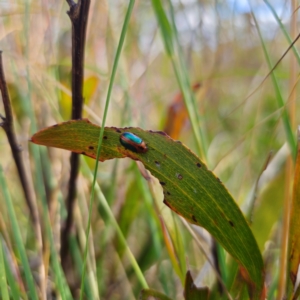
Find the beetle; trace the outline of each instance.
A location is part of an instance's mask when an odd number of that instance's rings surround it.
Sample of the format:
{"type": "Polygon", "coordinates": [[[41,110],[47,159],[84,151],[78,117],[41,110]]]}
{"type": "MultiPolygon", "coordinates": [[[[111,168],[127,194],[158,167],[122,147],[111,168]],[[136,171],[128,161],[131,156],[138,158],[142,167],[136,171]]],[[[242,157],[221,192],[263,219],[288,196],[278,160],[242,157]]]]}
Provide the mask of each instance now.
{"type": "Polygon", "coordinates": [[[120,135],[120,142],[125,148],[137,153],[145,153],[149,150],[148,149],[145,142],[139,137],[132,133],[128,132],[125,132],[120,135]]]}

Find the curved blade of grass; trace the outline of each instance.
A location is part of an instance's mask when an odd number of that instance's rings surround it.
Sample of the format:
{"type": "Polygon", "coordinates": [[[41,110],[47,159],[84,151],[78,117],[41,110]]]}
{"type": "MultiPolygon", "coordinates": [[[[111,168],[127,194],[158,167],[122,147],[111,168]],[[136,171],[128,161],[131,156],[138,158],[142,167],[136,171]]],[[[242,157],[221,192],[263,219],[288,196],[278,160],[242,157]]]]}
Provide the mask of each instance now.
{"type": "MultiPolygon", "coordinates": [[[[80,251],[78,243],[75,238],[74,236],[70,236],[70,243],[71,247],[70,248],[72,257],[76,264],[77,270],[81,276],[82,268],[82,260],[80,251]]],[[[92,290],[90,284],[88,280],[85,280],[84,287],[87,299],[96,299],[95,295],[93,296],[92,290]]]]}
{"type": "Polygon", "coordinates": [[[25,277],[29,291],[29,298],[38,300],[38,297],[31,270],[29,264],[26,254],[25,248],[22,239],[17,219],[15,212],[5,180],[2,168],[0,164],[0,185],[2,190],[10,221],[11,221],[13,234],[17,246],[16,248],[18,251],[21,259],[22,265],[24,269],[25,277]]]}
{"type": "MultiPolygon", "coordinates": [[[[132,159],[141,161],[145,166],[159,181],[162,186],[164,194],[164,203],[191,223],[205,227],[222,245],[246,270],[251,283],[251,289],[254,293],[254,298],[259,296],[263,287],[264,275],[262,258],[253,235],[242,213],[224,186],[219,180],[205,165],[198,157],[182,144],[173,140],[163,132],[144,131],[138,128],[125,128],[105,127],[103,136],[102,147],[99,160],[104,161],[110,159],[128,157],[132,159]],[[119,142],[120,136],[124,131],[129,131],[137,135],[146,142],[148,149],[147,153],[135,153],[124,148],[119,142]]],[[[100,128],[85,119],[62,123],[48,128],[37,133],[32,138],[32,143],[61,148],[86,155],[93,158],[97,156],[98,139],[100,128]]]]}
{"type": "MultiPolygon", "coordinates": [[[[109,222],[106,223],[106,225],[110,225],[114,228],[119,239],[119,240],[124,247],[127,254],[128,258],[140,284],[143,288],[148,288],[147,282],[146,281],[141,270],[140,270],[139,266],[132,253],[120,228],[118,223],[113,214],[109,205],[108,204],[106,199],[102,192],[98,183],[96,181],[95,186],[95,192],[97,195],[97,200],[98,200],[101,207],[106,215],[107,215],[109,222]]],[[[90,171],[90,170],[86,163],[85,164],[83,160],[83,166],[84,168],[87,172],[87,176],[90,177],[90,181],[94,180],[93,179],[93,175],[90,171]]],[[[106,221],[106,217],[102,220],[106,221]]]]}
{"type": "Polygon", "coordinates": [[[180,54],[180,48],[177,38],[176,40],[177,30],[174,21],[171,26],[160,0],[152,0],[152,5],[161,30],[162,36],[164,43],[166,52],[169,57],[171,61],[174,72],[179,86],[181,90],[186,107],[188,112],[194,135],[199,154],[202,159],[206,160],[206,143],[205,136],[203,130],[203,126],[200,126],[199,121],[198,109],[196,106],[194,96],[192,91],[190,87],[190,83],[187,71],[184,63],[180,54]],[[178,48],[176,50],[175,44],[178,48]]]}
{"type": "MultiPolygon", "coordinates": [[[[291,152],[291,157],[295,163],[297,152],[297,147],[292,127],[290,120],[291,116],[288,112],[287,108],[281,94],[277,79],[274,70],[271,74],[271,77],[273,84],[278,105],[282,109],[282,113],[281,117],[283,124],[286,136],[287,141],[291,152]]],[[[283,297],[286,281],[286,276],[285,271],[287,268],[287,262],[286,258],[287,254],[287,249],[286,245],[288,244],[287,237],[288,233],[289,207],[289,197],[287,196],[284,203],[283,222],[283,228],[281,248],[281,252],[280,267],[281,271],[279,279],[278,294],[279,298],[283,297]]],[[[252,16],[259,36],[266,60],[268,64],[270,70],[273,70],[272,63],[263,38],[257,21],[253,11],[251,7],[252,16]]],[[[287,163],[287,174],[289,174],[291,164],[289,160],[287,163]]],[[[288,188],[287,186],[286,192],[289,196],[288,188]]],[[[251,8],[250,0],[248,2],[251,8]]]]}
{"type": "Polygon", "coordinates": [[[6,252],[7,251],[3,240],[1,242],[1,246],[3,250],[4,254],[3,259],[4,257],[4,261],[5,267],[7,280],[10,287],[11,297],[11,299],[16,300],[22,299],[27,300],[27,296],[23,294],[21,297],[21,293],[16,279],[12,273],[11,267],[8,262],[9,258],[7,257],[6,252]]]}
{"type": "Polygon", "coordinates": [[[9,295],[7,281],[5,267],[3,252],[2,241],[2,236],[0,233],[0,285],[1,295],[3,300],[9,300],[9,295]]]}
{"type": "MultiPolygon", "coordinates": [[[[263,0],[271,11],[274,17],[278,23],[280,28],[282,31],[289,44],[292,44],[293,42],[293,40],[291,38],[284,25],[278,16],[275,10],[268,0],[263,0]]],[[[300,65],[300,56],[298,51],[294,44],[292,47],[292,49],[297,60],[299,65],[300,65]]]]}
{"type": "Polygon", "coordinates": [[[182,271],[180,267],[180,265],[177,259],[177,256],[169,233],[163,219],[161,218],[160,218],[162,230],[164,241],[165,246],[167,251],[168,252],[171,263],[175,272],[182,282],[184,281],[182,271]]]}
{"type": "Polygon", "coordinates": [[[175,251],[177,256],[178,262],[181,272],[184,276],[187,270],[186,254],[184,244],[183,236],[184,236],[182,231],[178,223],[179,219],[174,217],[176,216],[173,213],[172,217],[173,221],[173,234],[169,227],[169,231],[170,235],[171,236],[175,251]]]}
{"type": "MultiPolygon", "coordinates": [[[[104,112],[103,115],[102,127],[99,133],[97,138],[98,142],[96,156],[95,158],[99,158],[101,149],[106,119],[112,90],[115,76],[116,74],[117,68],[125,38],[128,27],[131,14],[134,6],[135,0],[130,0],[122,28],[120,39],[118,45],[117,50],[114,61],[107,94],[104,112]]],[[[94,199],[94,192],[97,175],[98,165],[98,159],[96,161],[94,172],[94,176],[92,184],[91,196],[90,197],[89,212],[88,223],[86,233],[86,237],[88,242],[91,223],[91,216],[94,199]]],[[[81,286],[80,299],[83,299],[83,287],[85,280],[86,267],[87,251],[88,244],[87,242],[84,252],[83,265],[83,269],[81,281],[81,286]]]]}
{"type": "MultiPolygon", "coordinates": [[[[274,71],[270,74],[273,84],[275,93],[279,108],[282,109],[282,116],[281,116],[288,144],[289,144],[290,149],[293,159],[297,158],[296,157],[296,143],[289,117],[283,98],[281,94],[278,82],[276,77],[274,71]]],[[[255,17],[254,13],[252,13],[253,19],[255,23],[256,27],[261,43],[263,50],[269,69],[272,70],[272,63],[265,43],[261,33],[259,25],[255,17]]]]}

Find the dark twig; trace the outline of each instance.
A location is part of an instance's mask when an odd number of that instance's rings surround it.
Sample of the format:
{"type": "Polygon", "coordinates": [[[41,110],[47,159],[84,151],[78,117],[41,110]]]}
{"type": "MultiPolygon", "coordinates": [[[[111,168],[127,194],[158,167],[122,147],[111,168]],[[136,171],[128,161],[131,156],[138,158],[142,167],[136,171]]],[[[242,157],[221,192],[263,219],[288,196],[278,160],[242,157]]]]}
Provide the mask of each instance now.
{"type": "Polygon", "coordinates": [[[28,178],[22,158],[21,152],[21,148],[18,143],[15,134],[13,124],[13,116],[11,106],[4,73],[3,69],[2,56],[2,52],[0,52],[0,87],[5,113],[5,117],[1,116],[2,121],[1,126],[4,130],[7,136],[17,168],[23,189],[28,207],[30,212],[30,215],[34,224],[39,222],[39,216],[35,199],[33,191],[29,182],[28,178]]]}
{"type": "Polygon", "coordinates": [[[43,246],[42,237],[41,226],[39,216],[38,208],[34,191],[32,186],[29,180],[23,160],[22,155],[21,148],[18,144],[14,129],[13,122],[13,115],[8,91],[7,87],[3,68],[2,55],[2,51],[0,51],[0,87],[5,113],[5,118],[0,114],[1,121],[0,125],[4,130],[7,136],[12,152],[22,186],[26,201],[30,214],[35,232],[36,237],[37,241],[37,246],[40,257],[41,262],[40,269],[40,286],[42,295],[42,299],[46,299],[45,272],[43,261],[42,250],[43,246]]]}
{"type": "MultiPolygon", "coordinates": [[[[72,23],[72,119],[82,119],[83,97],[84,64],[84,52],[89,8],[90,4],[90,0],[78,0],[77,4],[70,0],[66,0],[71,8],[68,14],[72,23]]],[[[79,168],[79,155],[74,153],[71,154],[70,163],[71,167],[68,192],[66,203],[68,214],[65,226],[62,228],[61,239],[61,259],[63,263],[69,251],[68,241],[73,222],[73,211],[76,195],[76,184],[79,168]]]]}

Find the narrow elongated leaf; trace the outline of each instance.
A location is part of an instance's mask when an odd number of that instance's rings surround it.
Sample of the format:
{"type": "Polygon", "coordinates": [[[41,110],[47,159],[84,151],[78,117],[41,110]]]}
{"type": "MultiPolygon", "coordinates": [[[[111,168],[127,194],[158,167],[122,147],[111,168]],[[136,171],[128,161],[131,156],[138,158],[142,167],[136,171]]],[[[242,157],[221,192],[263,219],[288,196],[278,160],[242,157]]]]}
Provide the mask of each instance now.
{"type": "Polygon", "coordinates": [[[9,295],[7,281],[8,281],[6,275],[4,259],[2,244],[2,236],[0,233],[0,285],[1,295],[3,300],[9,300],[9,295]]]}
{"type": "MultiPolygon", "coordinates": [[[[296,142],[290,121],[290,120],[284,100],[275,72],[272,71],[270,75],[273,83],[274,90],[279,108],[282,109],[281,117],[286,135],[287,141],[289,145],[292,155],[293,159],[297,158],[296,157],[296,147],[296,142]]],[[[272,70],[273,65],[271,61],[271,58],[264,39],[261,33],[261,31],[258,23],[253,13],[252,15],[253,19],[255,23],[262,46],[266,60],[270,70],[272,70]]]]}
{"type": "MultiPolygon", "coordinates": [[[[137,128],[124,128],[106,127],[104,133],[100,161],[116,158],[128,157],[132,159],[141,161],[145,166],[159,181],[163,189],[164,197],[164,203],[171,209],[192,223],[206,228],[243,267],[246,271],[251,284],[252,298],[259,299],[263,286],[264,278],[263,263],[261,255],[253,235],[242,213],[227,190],[217,177],[213,174],[199,158],[180,142],[174,140],[162,132],[147,131],[137,128]],[[125,132],[130,132],[138,136],[146,143],[148,151],[144,153],[137,153],[125,148],[120,142],[120,135],[125,132]]],[[[100,128],[85,119],[58,124],[36,133],[32,138],[32,142],[43,145],[65,149],[95,158],[100,128]]]]}

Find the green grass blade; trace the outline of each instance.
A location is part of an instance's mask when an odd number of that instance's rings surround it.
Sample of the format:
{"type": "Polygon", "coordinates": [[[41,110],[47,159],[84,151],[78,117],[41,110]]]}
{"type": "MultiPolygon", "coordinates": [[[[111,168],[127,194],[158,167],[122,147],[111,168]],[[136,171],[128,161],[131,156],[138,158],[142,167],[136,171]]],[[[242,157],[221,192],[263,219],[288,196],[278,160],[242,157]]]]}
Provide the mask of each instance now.
{"type": "MultiPolygon", "coordinates": [[[[285,131],[287,140],[288,143],[291,151],[292,156],[295,161],[296,157],[296,142],[295,138],[290,122],[289,115],[286,108],[279,86],[274,70],[270,75],[272,80],[276,97],[279,108],[282,109],[282,116],[281,116],[285,131]]],[[[262,36],[259,25],[253,13],[253,18],[256,26],[263,50],[269,69],[271,71],[273,66],[266,45],[262,36]]]]}
{"type": "MultiPolygon", "coordinates": [[[[80,251],[79,246],[74,236],[71,235],[69,239],[71,254],[75,263],[77,269],[80,275],[83,269],[82,268],[82,260],[80,251]]],[[[85,290],[87,300],[88,299],[98,299],[95,297],[93,297],[91,288],[90,288],[88,280],[85,280],[84,288],[85,290]]]]}
{"type": "Polygon", "coordinates": [[[227,268],[226,265],[226,256],[225,252],[223,248],[220,244],[216,243],[216,246],[217,254],[219,261],[219,265],[222,279],[224,282],[226,286],[228,282],[227,268]]]}
{"type": "MultiPolygon", "coordinates": [[[[123,246],[125,250],[123,250],[127,253],[128,259],[133,268],[140,283],[143,288],[148,288],[148,285],[145,278],[136,261],[134,256],[131,251],[121,230],[104,196],[98,183],[96,181],[95,186],[95,191],[100,205],[108,219],[107,226],[112,226],[115,230],[117,235],[120,242],[123,246]]],[[[84,160],[82,165],[86,174],[88,175],[86,175],[92,182],[93,176],[89,168],[85,162],[84,160]]]]}
{"type": "MultiPolygon", "coordinates": [[[[11,295],[12,299],[16,300],[23,299],[27,299],[26,295],[22,295],[21,297],[21,293],[18,285],[17,285],[15,277],[13,276],[11,268],[8,262],[8,259],[6,255],[5,256],[5,251],[4,252],[4,257],[3,255],[5,267],[7,280],[10,287],[11,295]]],[[[3,250],[5,250],[5,246],[2,239],[1,244],[3,250]]]]}
{"type": "Polygon", "coordinates": [[[8,289],[7,278],[5,269],[5,265],[3,252],[2,241],[2,236],[0,233],[0,285],[1,295],[3,300],[9,300],[9,294],[8,289]]]}
{"type": "Polygon", "coordinates": [[[205,136],[201,126],[200,127],[198,112],[197,114],[198,109],[196,106],[187,71],[180,54],[181,54],[179,43],[176,38],[177,34],[177,30],[174,21],[171,26],[160,0],[152,0],[152,4],[162,35],[166,51],[171,61],[174,72],[179,86],[182,93],[189,116],[193,131],[195,139],[200,158],[206,161],[206,153],[207,149],[206,145],[205,136]]]}
{"type": "Polygon", "coordinates": [[[162,251],[162,238],[159,221],[157,214],[154,209],[154,205],[153,200],[150,195],[147,189],[146,183],[139,170],[136,164],[134,165],[135,171],[135,175],[136,181],[139,185],[143,193],[143,197],[147,211],[150,217],[149,218],[149,225],[152,232],[153,244],[154,248],[157,253],[158,256],[160,256],[162,251]]]}
{"type": "Polygon", "coordinates": [[[187,270],[186,259],[185,247],[184,246],[183,234],[182,230],[178,224],[178,219],[177,217],[176,219],[174,214],[172,214],[173,224],[174,224],[173,231],[174,231],[172,234],[169,229],[169,233],[170,232],[172,237],[172,241],[174,246],[176,255],[177,257],[178,263],[180,270],[180,279],[183,279],[182,282],[183,286],[184,284],[184,278],[187,270]]]}
{"type": "MultiPolygon", "coordinates": [[[[98,140],[99,142],[97,148],[97,158],[100,156],[101,147],[106,119],[112,91],[114,80],[116,73],[123,45],[125,40],[126,32],[127,32],[130,18],[134,6],[135,0],[130,0],[127,11],[125,16],[124,23],[122,29],[120,38],[117,49],[116,55],[114,61],[111,75],[107,94],[104,112],[103,115],[102,128],[100,132],[98,140]]],[[[90,199],[88,223],[86,233],[87,242],[88,241],[91,223],[91,215],[94,199],[94,192],[97,175],[98,167],[98,158],[96,160],[93,182],[92,183],[91,195],[90,199]]],[[[81,282],[81,290],[80,299],[83,299],[83,287],[85,280],[86,266],[87,252],[88,242],[85,247],[83,261],[83,268],[81,282]]]]}
{"type": "Polygon", "coordinates": [[[21,234],[17,220],[17,216],[16,216],[15,212],[8,188],[6,184],[1,164],[0,166],[0,185],[3,192],[5,203],[7,207],[9,219],[11,220],[13,234],[17,247],[16,247],[21,259],[22,265],[24,269],[25,277],[29,291],[29,298],[34,300],[34,299],[38,300],[38,296],[32,274],[26,254],[25,248],[22,239],[21,234]]]}
{"type": "Polygon", "coordinates": [[[275,274],[273,273],[274,276],[273,276],[271,284],[269,286],[268,290],[267,299],[275,299],[275,295],[277,290],[279,278],[279,269],[275,274]]]}
{"type": "Polygon", "coordinates": [[[169,57],[173,57],[174,53],[175,53],[173,41],[173,31],[171,27],[160,0],[153,0],[152,3],[157,19],[159,23],[162,34],[163,40],[165,47],[166,52],[169,57]]]}
{"type": "MultiPolygon", "coordinates": [[[[289,44],[292,44],[293,41],[290,36],[281,20],[278,16],[275,10],[268,0],[264,0],[264,1],[268,7],[271,11],[274,17],[278,23],[280,28],[282,31],[289,44]]],[[[294,44],[292,47],[292,49],[293,51],[297,60],[299,65],[300,65],[300,54],[294,44]]]]}
{"type": "Polygon", "coordinates": [[[58,256],[56,251],[54,247],[54,244],[53,237],[51,237],[50,248],[51,252],[51,256],[53,260],[52,265],[55,275],[55,282],[57,286],[60,293],[62,299],[67,299],[65,300],[73,299],[68,285],[61,265],[59,262],[58,256]]]}

